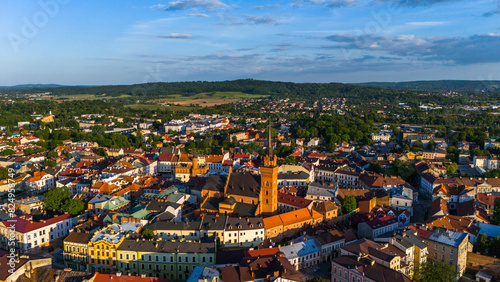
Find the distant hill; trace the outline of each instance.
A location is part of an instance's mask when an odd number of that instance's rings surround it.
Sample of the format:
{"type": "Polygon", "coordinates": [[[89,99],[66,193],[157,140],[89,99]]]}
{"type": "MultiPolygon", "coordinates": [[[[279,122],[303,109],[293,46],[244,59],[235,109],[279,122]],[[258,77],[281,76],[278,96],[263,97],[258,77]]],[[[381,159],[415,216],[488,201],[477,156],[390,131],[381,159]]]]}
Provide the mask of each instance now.
{"type": "Polygon", "coordinates": [[[418,90],[439,91],[457,91],[468,92],[475,91],[473,92],[482,91],[489,92],[500,91],[500,81],[488,80],[481,81],[477,80],[476,81],[470,80],[439,80],[435,81],[419,81],[397,82],[375,82],[359,83],[356,85],[376,87],[388,89],[413,90],[420,91],[418,90]]]}
{"type": "Polygon", "coordinates": [[[63,85],[53,84],[21,84],[23,85],[7,86],[0,86],[0,88],[21,89],[40,89],[51,88],[64,87],[63,85]]]}

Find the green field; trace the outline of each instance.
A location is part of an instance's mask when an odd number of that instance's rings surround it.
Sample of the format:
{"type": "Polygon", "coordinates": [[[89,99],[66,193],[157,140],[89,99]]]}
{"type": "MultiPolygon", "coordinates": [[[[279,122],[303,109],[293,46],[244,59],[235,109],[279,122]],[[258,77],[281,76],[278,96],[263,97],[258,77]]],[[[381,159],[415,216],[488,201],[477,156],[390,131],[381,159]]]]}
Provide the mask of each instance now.
{"type": "Polygon", "coordinates": [[[180,111],[187,111],[192,110],[197,108],[199,107],[183,106],[174,105],[172,106],[166,106],[154,104],[143,104],[137,103],[139,104],[133,104],[125,105],[125,107],[128,107],[132,109],[146,110],[150,111],[159,110],[180,111]]]}
{"type": "Polygon", "coordinates": [[[200,93],[191,95],[187,94],[174,94],[163,97],[157,100],[166,101],[170,101],[174,102],[177,101],[181,101],[201,99],[252,99],[265,98],[270,95],[256,94],[248,94],[240,92],[204,92],[200,93]]]}
{"type": "Polygon", "coordinates": [[[126,98],[130,98],[133,96],[127,95],[121,95],[116,97],[112,97],[103,95],[89,94],[76,94],[74,95],[63,96],[59,96],[54,100],[102,100],[106,99],[108,100],[113,99],[126,98]]]}

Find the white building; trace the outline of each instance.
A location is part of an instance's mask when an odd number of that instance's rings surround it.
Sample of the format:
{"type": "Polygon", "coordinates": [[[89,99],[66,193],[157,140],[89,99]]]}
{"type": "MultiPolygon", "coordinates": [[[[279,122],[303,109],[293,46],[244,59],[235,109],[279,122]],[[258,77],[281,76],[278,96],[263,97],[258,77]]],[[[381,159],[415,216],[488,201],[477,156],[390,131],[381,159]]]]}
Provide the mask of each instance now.
{"type": "Polygon", "coordinates": [[[32,188],[32,190],[42,191],[46,191],[51,188],[56,186],[55,185],[55,180],[54,176],[51,175],[44,172],[35,172],[33,176],[34,177],[32,177],[26,181],[26,184],[32,188]]]}
{"type": "Polygon", "coordinates": [[[392,216],[383,216],[385,217],[378,218],[365,222],[358,224],[358,237],[373,239],[385,233],[394,231],[398,227],[399,223],[397,219],[392,216]]]}
{"type": "Polygon", "coordinates": [[[0,234],[3,235],[1,240],[5,245],[9,242],[7,238],[11,237],[12,232],[15,234],[16,248],[25,251],[38,247],[47,245],[49,243],[59,238],[65,237],[73,227],[71,216],[68,214],[59,215],[49,219],[37,222],[33,221],[31,215],[24,215],[0,222],[0,234]]]}
{"type": "Polygon", "coordinates": [[[224,231],[224,247],[256,247],[260,245],[264,240],[264,233],[265,229],[264,224],[262,218],[236,217],[229,217],[227,220],[224,231]]]}
{"type": "Polygon", "coordinates": [[[295,268],[297,270],[313,267],[321,262],[321,245],[314,239],[307,236],[301,236],[286,246],[280,247],[280,251],[284,253],[286,257],[295,268]]]}
{"type": "Polygon", "coordinates": [[[381,142],[379,141],[385,142],[389,142],[391,138],[392,135],[388,132],[384,132],[382,131],[378,133],[372,133],[371,136],[372,141],[377,142],[381,142]]]}

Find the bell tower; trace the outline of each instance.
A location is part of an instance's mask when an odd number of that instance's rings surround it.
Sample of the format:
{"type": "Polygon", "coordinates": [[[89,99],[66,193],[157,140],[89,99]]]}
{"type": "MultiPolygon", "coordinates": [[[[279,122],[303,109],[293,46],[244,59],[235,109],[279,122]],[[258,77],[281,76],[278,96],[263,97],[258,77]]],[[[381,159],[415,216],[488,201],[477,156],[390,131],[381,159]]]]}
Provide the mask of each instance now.
{"type": "Polygon", "coordinates": [[[261,208],[260,209],[260,213],[263,215],[272,215],[276,214],[277,210],[278,194],[278,182],[277,184],[279,167],[277,164],[277,157],[273,153],[271,129],[271,122],[269,119],[268,138],[268,154],[264,157],[264,161],[263,165],[259,169],[261,178],[260,201],[261,208]]]}

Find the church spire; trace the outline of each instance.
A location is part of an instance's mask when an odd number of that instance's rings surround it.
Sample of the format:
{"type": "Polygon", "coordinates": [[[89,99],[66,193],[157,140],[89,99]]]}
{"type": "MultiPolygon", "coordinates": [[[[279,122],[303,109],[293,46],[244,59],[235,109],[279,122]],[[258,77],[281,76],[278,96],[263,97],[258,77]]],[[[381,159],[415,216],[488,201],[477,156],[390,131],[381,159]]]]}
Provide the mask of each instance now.
{"type": "Polygon", "coordinates": [[[271,128],[271,117],[269,117],[268,135],[268,155],[271,159],[273,155],[272,139],[271,128]]]}

